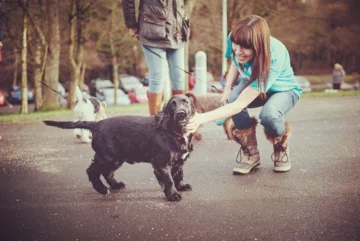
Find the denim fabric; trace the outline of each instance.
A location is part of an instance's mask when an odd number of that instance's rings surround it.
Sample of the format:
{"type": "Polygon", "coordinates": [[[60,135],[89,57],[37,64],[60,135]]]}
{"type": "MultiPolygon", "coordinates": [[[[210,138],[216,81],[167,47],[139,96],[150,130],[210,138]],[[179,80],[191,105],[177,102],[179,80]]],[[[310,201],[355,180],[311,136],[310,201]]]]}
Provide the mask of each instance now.
{"type": "MultiPolygon", "coordinates": [[[[267,95],[266,99],[261,99],[260,96],[258,97],[243,110],[239,113],[233,116],[232,116],[236,129],[248,129],[251,125],[251,118],[248,112],[248,108],[254,108],[258,107],[263,106],[259,116],[260,124],[263,125],[266,131],[270,136],[274,137],[281,136],[285,129],[285,121],[284,116],[288,111],[292,109],[299,99],[298,95],[292,90],[288,90],[290,91],[279,92],[267,95]]],[[[238,97],[244,86],[244,83],[236,86],[232,91],[228,100],[229,104],[230,103],[234,102],[238,97]]]]}
{"type": "Polygon", "coordinates": [[[149,71],[149,92],[158,93],[163,92],[164,86],[165,77],[163,68],[165,64],[165,61],[168,61],[170,78],[171,82],[171,86],[172,90],[184,90],[185,86],[185,81],[184,62],[184,48],[176,49],[168,49],[158,48],[147,46],[142,45],[142,49],[146,60],[149,71]]]}

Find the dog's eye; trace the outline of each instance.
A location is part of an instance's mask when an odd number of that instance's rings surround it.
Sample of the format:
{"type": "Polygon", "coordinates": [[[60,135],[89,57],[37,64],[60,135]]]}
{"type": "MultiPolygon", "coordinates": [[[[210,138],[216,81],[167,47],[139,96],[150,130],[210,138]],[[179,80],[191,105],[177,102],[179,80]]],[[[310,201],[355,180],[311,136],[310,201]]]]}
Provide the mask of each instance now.
{"type": "Polygon", "coordinates": [[[173,108],[176,107],[176,102],[175,101],[171,103],[171,107],[173,108]]]}
{"type": "Polygon", "coordinates": [[[189,103],[186,99],[183,99],[182,102],[186,104],[190,104],[189,103]]]}

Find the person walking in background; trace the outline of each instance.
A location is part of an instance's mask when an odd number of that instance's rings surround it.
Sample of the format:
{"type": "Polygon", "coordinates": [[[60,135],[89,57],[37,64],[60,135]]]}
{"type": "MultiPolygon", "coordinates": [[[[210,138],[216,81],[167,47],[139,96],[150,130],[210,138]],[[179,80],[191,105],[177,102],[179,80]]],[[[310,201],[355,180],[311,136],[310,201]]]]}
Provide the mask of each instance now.
{"type": "Polygon", "coordinates": [[[345,76],[345,72],[343,68],[340,64],[336,63],[334,66],[333,72],[332,73],[332,77],[333,89],[336,90],[341,90],[341,84],[343,83],[345,76]]]}
{"type": "Polygon", "coordinates": [[[287,49],[280,41],[270,36],[270,31],[267,22],[261,16],[251,15],[238,22],[228,37],[225,57],[230,58],[232,62],[226,77],[226,83],[221,101],[225,105],[212,111],[195,115],[187,126],[191,132],[195,132],[200,125],[206,122],[212,121],[231,116],[235,125],[231,129],[234,140],[240,145],[238,165],[233,169],[233,174],[246,174],[260,164],[260,157],[257,145],[256,132],[257,119],[249,115],[247,108],[263,106],[259,116],[260,122],[264,129],[266,137],[273,145],[274,152],[271,157],[274,163],[274,171],[279,172],[289,171],[291,167],[289,148],[290,125],[283,116],[294,107],[303,92],[295,78],[293,70],[290,64],[290,57],[287,49]],[[240,73],[241,78],[239,85],[233,86],[240,73]]]}
{"type": "Polygon", "coordinates": [[[189,26],[185,24],[184,9],[184,4],[183,0],[170,0],[166,1],[156,0],[140,0],[138,18],[136,20],[135,0],[123,0],[122,4],[125,22],[126,26],[129,30],[130,35],[139,39],[149,71],[149,89],[147,95],[150,115],[154,115],[160,110],[163,93],[165,77],[163,69],[164,61],[168,61],[171,82],[172,94],[183,94],[185,86],[184,57],[184,47],[185,43],[188,39],[189,33],[189,26]]]}

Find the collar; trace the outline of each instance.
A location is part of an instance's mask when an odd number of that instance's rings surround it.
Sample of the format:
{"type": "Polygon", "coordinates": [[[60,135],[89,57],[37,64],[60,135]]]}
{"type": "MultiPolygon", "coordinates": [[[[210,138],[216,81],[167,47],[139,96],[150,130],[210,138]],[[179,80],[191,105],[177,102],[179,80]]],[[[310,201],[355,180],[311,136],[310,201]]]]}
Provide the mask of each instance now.
{"type": "Polygon", "coordinates": [[[183,135],[182,134],[177,132],[174,130],[173,129],[173,133],[181,137],[183,137],[183,135]]]}

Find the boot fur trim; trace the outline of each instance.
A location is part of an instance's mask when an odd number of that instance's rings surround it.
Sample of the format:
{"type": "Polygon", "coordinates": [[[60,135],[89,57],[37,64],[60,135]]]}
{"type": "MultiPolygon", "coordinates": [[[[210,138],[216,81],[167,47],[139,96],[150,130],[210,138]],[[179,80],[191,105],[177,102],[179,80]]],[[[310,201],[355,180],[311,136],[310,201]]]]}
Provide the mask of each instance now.
{"type": "Polygon", "coordinates": [[[231,127],[233,128],[232,132],[233,136],[232,136],[235,141],[239,143],[239,144],[243,146],[243,145],[247,146],[246,143],[248,143],[247,137],[251,135],[250,134],[254,132],[254,128],[255,129],[258,122],[257,118],[256,117],[252,117],[251,120],[252,123],[250,127],[249,128],[240,130],[235,128],[235,125],[231,127]]]}
{"type": "Polygon", "coordinates": [[[289,137],[290,139],[291,133],[291,129],[290,125],[288,121],[286,121],[285,124],[285,129],[284,133],[280,136],[276,137],[272,137],[267,133],[265,129],[264,130],[265,135],[268,140],[273,144],[277,143],[281,141],[281,145],[286,148],[289,137]]]}

